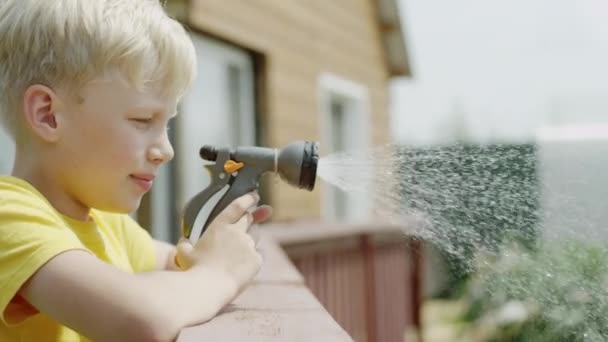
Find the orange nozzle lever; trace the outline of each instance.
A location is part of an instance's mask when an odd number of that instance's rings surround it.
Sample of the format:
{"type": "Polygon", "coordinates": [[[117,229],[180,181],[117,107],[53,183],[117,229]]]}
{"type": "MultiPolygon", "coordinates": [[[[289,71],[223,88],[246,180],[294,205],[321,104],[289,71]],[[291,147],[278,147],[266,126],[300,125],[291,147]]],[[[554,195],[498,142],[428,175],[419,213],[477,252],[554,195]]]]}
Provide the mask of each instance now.
{"type": "Polygon", "coordinates": [[[232,160],[227,160],[224,166],[224,170],[228,173],[233,173],[241,169],[245,165],[241,162],[236,162],[232,160]]]}

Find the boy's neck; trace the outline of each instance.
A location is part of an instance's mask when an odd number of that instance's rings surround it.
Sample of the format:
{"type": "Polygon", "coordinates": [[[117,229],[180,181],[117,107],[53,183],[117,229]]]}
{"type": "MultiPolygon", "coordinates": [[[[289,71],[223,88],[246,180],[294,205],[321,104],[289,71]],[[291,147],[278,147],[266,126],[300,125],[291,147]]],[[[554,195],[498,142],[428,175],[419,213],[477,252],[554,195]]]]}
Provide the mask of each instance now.
{"type": "Polygon", "coordinates": [[[16,152],[14,166],[12,172],[12,176],[22,179],[28,182],[38,190],[49,202],[54,208],[62,214],[74,219],[82,221],[89,221],[90,208],[73,198],[63,189],[62,185],[59,181],[60,177],[51,173],[48,167],[38,165],[30,159],[22,156],[25,154],[16,152]]]}

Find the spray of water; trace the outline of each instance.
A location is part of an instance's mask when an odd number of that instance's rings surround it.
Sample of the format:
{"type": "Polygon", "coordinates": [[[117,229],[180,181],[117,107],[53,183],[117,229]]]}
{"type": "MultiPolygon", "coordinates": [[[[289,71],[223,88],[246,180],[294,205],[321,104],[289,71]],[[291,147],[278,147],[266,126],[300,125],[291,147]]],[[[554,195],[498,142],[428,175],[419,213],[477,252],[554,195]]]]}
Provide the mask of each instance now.
{"type": "Polygon", "coordinates": [[[418,149],[396,146],[382,146],[370,150],[330,155],[319,160],[318,176],[354,196],[364,196],[373,204],[371,222],[386,221],[400,226],[407,235],[423,239],[438,245],[442,250],[462,259],[468,258],[465,246],[480,250],[494,251],[505,236],[516,237],[526,240],[534,240],[536,233],[535,227],[538,217],[538,191],[534,169],[533,160],[523,151],[517,149],[456,146],[449,148],[418,149]]]}
{"type": "MultiPolygon", "coordinates": [[[[532,297],[537,309],[541,307],[545,319],[554,319],[559,326],[571,321],[569,340],[594,341],[608,339],[608,314],[608,276],[603,273],[602,260],[608,263],[608,250],[602,246],[580,244],[581,228],[593,226],[583,215],[582,205],[567,193],[560,194],[541,177],[537,147],[525,145],[467,146],[462,145],[446,147],[416,148],[389,145],[362,151],[329,155],[319,161],[318,176],[351,195],[366,198],[372,206],[370,223],[399,225],[407,236],[424,240],[438,248],[457,264],[456,271],[464,275],[477,271],[477,290],[504,301],[506,297],[523,302],[532,297]],[[561,223],[561,227],[544,227],[548,221],[554,224],[561,223]],[[552,200],[541,204],[541,199],[548,197],[552,200]],[[563,319],[564,314],[572,319],[563,319]]],[[[588,233],[583,238],[588,242],[596,237],[588,233]]],[[[545,336],[552,336],[550,331],[544,331],[545,336]]],[[[563,339],[563,332],[554,336],[563,339]]],[[[572,179],[578,183],[585,180],[572,179]]],[[[585,229],[590,232],[598,229],[585,229]]]]}

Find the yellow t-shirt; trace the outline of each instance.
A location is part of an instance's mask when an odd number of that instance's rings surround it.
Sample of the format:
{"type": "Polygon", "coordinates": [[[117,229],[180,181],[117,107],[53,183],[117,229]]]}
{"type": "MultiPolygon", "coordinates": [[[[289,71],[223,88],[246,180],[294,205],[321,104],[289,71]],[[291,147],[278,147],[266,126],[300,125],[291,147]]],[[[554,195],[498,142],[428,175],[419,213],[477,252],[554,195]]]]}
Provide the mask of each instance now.
{"type": "Polygon", "coordinates": [[[29,342],[60,341],[86,341],[84,337],[39,312],[16,293],[28,278],[53,257],[65,251],[75,249],[83,249],[91,252],[103,261],[130,272],[143,272],[153,270],[156,262],[154,243],[149,234],[127,215],[91,210],[89,222],[75,220],[61,214],[30,184],[18,178],[0,175],[0,341],[25,341],[29,342]]]}

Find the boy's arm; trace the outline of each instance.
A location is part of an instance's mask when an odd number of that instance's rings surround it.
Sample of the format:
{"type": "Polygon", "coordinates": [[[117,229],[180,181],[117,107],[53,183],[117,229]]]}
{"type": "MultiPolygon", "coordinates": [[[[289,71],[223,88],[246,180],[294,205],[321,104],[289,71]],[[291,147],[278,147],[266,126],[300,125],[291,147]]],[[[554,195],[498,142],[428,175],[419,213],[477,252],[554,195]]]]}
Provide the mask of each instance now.
{"type": "Polygon", "coordinates": [[[113,341],[163,341],[175,339],[182,328],[209,320],[247,286],[259,269],[262,259],[247,231],[253,222],[265,220],[272,211],[262,207],[252,214],[247,214],[250,208],[255,207],[260,197],[255,194],[248,194],[236,200],[217,217],[204,235],[194,246],[183,240],[177,245],[177,258],[184,271],[157,271],[132,274],[121,270],[100,260],[88,252],[81,250],[69,250],[52,258],[26,281],[19,292],[26,300],[40,311],[61,323],[94,340],[113,341]]]}
{"type": "MultiPolygon", "coordinates": [[[[105,341],[172,341],[183,327],[201,323],[212,318],[225,305],[231,301],[238,291],[238,284],[223,273],[203,266],[191,268],[182,272],[161,271],[133,274],[125,272],[101,261],[87,251],[73,250],[61,254],[52,259],[28,280],[20,292],[37,309],[63,324],[94,340],[105,341]]],[[[251,260],[251,263],[259,263],[259,260],[251,260]]],[[[257,265],[250,266],[256,269],[257,265]]]]}

